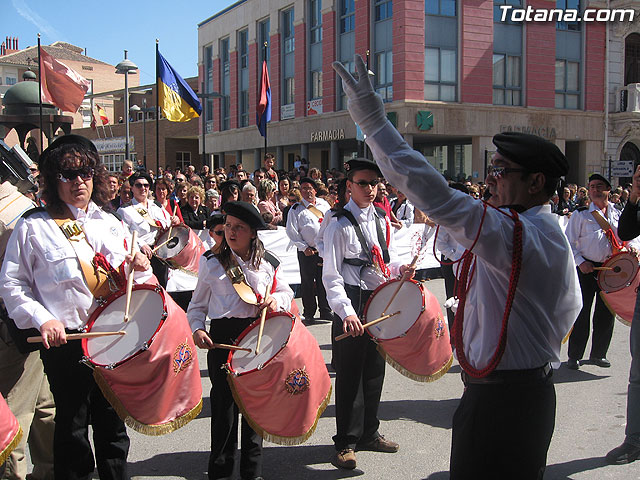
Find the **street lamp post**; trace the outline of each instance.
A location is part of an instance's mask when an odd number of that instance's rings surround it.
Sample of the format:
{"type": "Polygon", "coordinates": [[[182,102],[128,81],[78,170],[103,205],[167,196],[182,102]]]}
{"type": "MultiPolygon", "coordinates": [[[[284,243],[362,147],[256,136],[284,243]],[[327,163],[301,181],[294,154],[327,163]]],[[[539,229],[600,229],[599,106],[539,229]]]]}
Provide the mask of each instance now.
{"type": "Polygon", "coordinates": [[[127,58],[127,50],[124,50],[124,58],[116,67],[116,74],[123,74],[125,79],[125,136],[126,134],[125,143],[125,160],[129,160],[129,140],[130,136],[129,125],[129,102],[128,79],[128,75],[135,72],[138,68],[134,63],[127,58]]]}
{"type": "Polygon", "coordinates": [[[147,161],[146,138],[146,120],[147,112],[156,110],[153,108],[147,108],[147,103],[146,98],[143,98],[143,107],[141,108],[135,104],[129,108],[130,112],[143,112],[143,164],[146,172],[147,168],[147,161]]]}

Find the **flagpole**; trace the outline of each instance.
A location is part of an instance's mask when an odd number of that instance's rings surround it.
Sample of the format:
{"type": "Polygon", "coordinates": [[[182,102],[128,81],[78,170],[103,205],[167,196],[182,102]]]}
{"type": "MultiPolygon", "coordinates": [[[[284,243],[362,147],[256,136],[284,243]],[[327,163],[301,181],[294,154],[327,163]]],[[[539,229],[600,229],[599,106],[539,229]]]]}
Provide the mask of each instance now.
{"type": "Polygon", "coordinates": [[[158,66],[159,58],[159,41],[160,40],[156,39],[156,100],[156,175],[159,169],[159,119],[160,115],[159,92],[159,64],[158,66]]]}
{"type": "Polygon", "coordinates": [[[44,149],[43,140],[43,116],[42,93],[42,74],[43,70],[41,60],[41,56],[40,52],[41,48],[40,33],[37,34],[38,48],[38,64],[39,62],[38,70],[39,100],[39,118],[40,140],[40,153],[42,153],[44,149]]]}

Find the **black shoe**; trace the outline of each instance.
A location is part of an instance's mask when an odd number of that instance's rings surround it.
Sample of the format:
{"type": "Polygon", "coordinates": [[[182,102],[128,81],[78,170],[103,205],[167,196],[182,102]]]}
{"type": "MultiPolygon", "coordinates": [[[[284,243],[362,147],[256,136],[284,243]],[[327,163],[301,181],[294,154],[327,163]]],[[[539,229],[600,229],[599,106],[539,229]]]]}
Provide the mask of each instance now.
{"type": "Polygon", "coordinates": [[[319,315],[319,318],[325,320],[333,320],[333,312],[330,310],[325,312],[321,311],[319,315]]]}
{"type": "Polygon", "coordinates": [[[580,366],[580,364],[579,360],[569,358],[567,362],[567,367],[570,369],[575,370],[579,370],[580,366]]]}
{"type": "Polygon", "coordinates": [[[595,364],[595,365],[603,368],[607,368],[611,367],[611,364],[609,360],[605,358],[591,358],[590,361],[591,363],[595,364]]]}
{"type": "Polygon", "coordinates": [[[640,457],[640,447],[635,446],[628,443],[624,443],[610,451],[606,456],[607,463],[612,464],[618,464],[618,465],[631,463],[640,457]]]}

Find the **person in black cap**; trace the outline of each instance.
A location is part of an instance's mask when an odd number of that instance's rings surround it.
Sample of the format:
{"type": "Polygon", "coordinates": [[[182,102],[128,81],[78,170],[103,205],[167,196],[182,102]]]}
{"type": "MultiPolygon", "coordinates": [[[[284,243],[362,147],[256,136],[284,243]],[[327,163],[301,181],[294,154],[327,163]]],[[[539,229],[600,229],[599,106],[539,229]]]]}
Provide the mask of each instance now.
{"type": "Polygon", "coordinates": [[[343,333],[350,333],[349,338],[333,343],[333,363],[336,373],[335,393],[336,397],[336,434],[333,439],[336,452],[333,462],[339,468],[352,469],[356,467],[355,450],[368,450],[391,453],[398,452],[398,444],[383,437],[379,432],[378,408],[382,392],[385,370],[385,360],[377,351],[375,342],[365,332],[360,319],[367,301],[377,287],[389,280],[391,276],[404,273],[408,266],[400,264],[395,254],[393,239],[393,229],[383,210],[373,206],[381,173],[375,163],[365,159],[352,159],[345,164],[347,175],[346,187],[351,193],[351,198],[344,208],[334,214],[335,219],[327,227],[323,237],[324,245],[324,266],[323,281],[327,291],[329,304],[335,313],[332,329],[332,339],[343,333]]]}
{"type": "MultiPolygon", "coordinates": [[[[270,311],[289,310],[293,299],[293,293],[278,268],[279,263],[273,254],[265,250],[257,232],[267,228],[260,214],[251,204],[234,200],[224,205],[226,217],[222,242],[217,252],[207,251],[200,260],[198,280],[187,314],[193,333],[194,342],[199,348],[208,349],[207,360],[209,374],[212,384],[211,395],[211,451],[209,459],[208,479],[232,478],[234,469],[234,459],[238,441],[238,407],[235,403],[222,365],[227,362],[228,350],[213,348],[213,343],[234,344],[237,338],[259,315],[263,307],[270,311]],[[229,278],[231,268],[238,266],[243,271],[245,284],[254,292],[252,298],[236,289],[229,278]],[[263,296],[268,285],[272,285],[271,293],[265,300],[263,296]],[[207,316],[212,320],[208,334],[205,323],[207,316]]],[[[262,439],[249,425],[243,416],[241,424],[241,450],[240,473],[242,479],[262,479],[262,439]]]]}
{"type": "Polygon", "coordinates": [[[410,201],[438,224],[444,226],[454,240],[466,248],[460,272],[460,284],[466,287],[460,294],[453,335],[465,389],[453,420],[450,479],[505,478],[542,479],[555,422],[555,394],[550,363],[559,361],[562,340],[570,329],[582,305],[575,266],[569,244],[548,204],[562,176],[568,173],[568,163],[556,145],[539,137],[512,132],[498,134],[492,139],[498,151],[492,159],[485,182],[492,196],[490,205],[448,187],[444,178],[421,154],[410,147],[386,117],[382,99],[374,92],[362,58],[356,56],[357,81],[339,62],[332,65],[342,79],[350,114],[366,136],[366,141],[386,179],[406,194],[410,201]]]}
{"type": "Polygon", "coordinates": [[[302,200],[294,204],[289,211],[286,222],[286,232],[291,242],[297,249],[301,281],[301,293],[303,308],[304,323],[311,324],[315,322],[314,317],[318,308],[321,319],[331,320],[333,316],[327,300],[326,293],[322,283],[322,260],[317,251],[316,238],[325,214],[331,207],[326,201],[315,196],[318,189],[316,181],[308,177],[300,179],[300,189],[302,200]]]}
{"type": "Polygon", "coordinates": [[[608,202],[611,184],[604,176],[594,172],[589,178],[588,190],[591,203],[588,208],[583,208],[573,213],[567,226],[566,233],[572,248],[575,262],[577,266],[582,294],[583,306],[574,325],[569,341],[567,367],[578,370],[590,335],[591,311],[595,296],[595,307],[593,315],[593,333],[589,362],[604,368],[610,367],[610,363],[606,356],[612,337],[615,317],[599,294],[601,290],[597,281],[598,268],[613,254],[618,252],[623,243],[617,233],[618,223],[621,212],[608,202]]]}

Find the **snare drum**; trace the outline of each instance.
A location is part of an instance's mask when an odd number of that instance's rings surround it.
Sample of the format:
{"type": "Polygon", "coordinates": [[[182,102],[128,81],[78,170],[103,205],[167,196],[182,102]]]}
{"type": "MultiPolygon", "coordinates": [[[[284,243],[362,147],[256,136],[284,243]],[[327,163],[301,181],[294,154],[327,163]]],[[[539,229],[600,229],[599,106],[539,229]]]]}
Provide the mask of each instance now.
{"type": "Polygon", "coordinates": [[[620,290],[609,293],[601,291],[600,294],[609,309],[621,323],[630,326],[633,318],[636,301],[637,293],[640,286],[640,275],[636,275],[630,285],[620,290]]]}
{"type": "MultiPolygon", "coordinates": [[[[451,366],[453,358],[448,329],[439,304],[434,295],[414,280],[406,280],[396,296],[387,309],[385,314],[401,313],[366,329],[378,345],[378,350],[388,363],[405,376],[417,381],[428,382],[436,380],[446,373],[451,366]]],[[[400,280],[394,279],[379,286],[369,298],[364,310],[365,324],[382,316],[386,306],[398,287],[400,280]]]]}
{"type": "Polygon", "coordinates": [[[16,448],[22,437],[23,432],[16,418],[9,408],[4,397],[0,395],[0,424],[0,468],[8,458],[12,451],[16,448]]]}
{"type": "Polygon", "coordinates": [[[253,349],[251,353],[240,351],[231,351],[225,366],[228,372],[228,379],[235,401],[244,417],[255,431],[265,440],[278,444],[291,445],[303,443],[313,434],[318,420],[330,400],[331,384],[322,354],[314,337],[298,319],[289,313],[273,312],[267,315],[261,342],[261,352],[256,356],[255,351],[260,321],[253,322],[238,338],[237,346],[253,349]]]}
{"type": "Polygon", "coordinates": [[[134,286],[131,297],[129,321],[124,324],[124,314],[126,298],[125,291],[121,291],[108,298],[91,316],[86,329],[91,332],[111,332],[123,330],[126,335],[97,337],[82,340],[84,362],[94,368],[94,376],[104,395],[126,424],[142,434],[159,435],[176,430],[197,416],[202,408],[202,389],[196,349],[185,313],[161,287],[144,284],[134,286]]]}
{"type": "Polygon", "coordinates": [[[196,233],[192,229],[185,225],[176,225],[171,230],[171,239],[169,239],[169,230],[162,232],[156,240],[156,244],[162,246],[155,252],[158,257],[168,262],[175,268],[180,268],[197,274],[199,264],[199,260],[206,250],[202,242],[196,233]],[[163,245],[167,240],[170,241],[163,245]]]}
{"type": "Polygon", "coordinates": [[[616,292],[629,286],[634,280],[638,273],[639,267],[638,259],[632,252],[621,252],[612,256],[604,262],[602,266],[605,270],[599,271],[597,278],[598,286],[603,292],[610,293],[616,292]]]}

